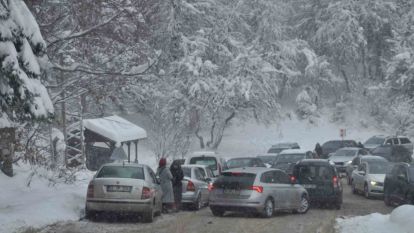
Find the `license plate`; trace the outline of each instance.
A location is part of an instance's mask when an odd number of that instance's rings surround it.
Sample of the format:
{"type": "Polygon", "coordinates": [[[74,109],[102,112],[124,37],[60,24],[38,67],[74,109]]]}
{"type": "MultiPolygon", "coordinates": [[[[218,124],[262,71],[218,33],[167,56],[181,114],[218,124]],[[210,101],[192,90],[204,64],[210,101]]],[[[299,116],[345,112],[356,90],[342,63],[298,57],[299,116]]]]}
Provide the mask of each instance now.
{"type": "Polygon", "coordinates": [[[224,189],[223,193],[227,195],[238,195],[240,194],[240,190],[234,189],[224,189]]]}
{"type": "Polygon", "coordinates": [[[110,192],[130,192],[131,190],[131,186],[127,186],[113,185],[109,185],[111,186],[107,186],[107,191],[110,192]]]}
{"type": "Polygon", "coordinates": [[[306,188],[312,189],[316,188],[316,185],[312,184],[304,184],[303,187],[306,188]]]}

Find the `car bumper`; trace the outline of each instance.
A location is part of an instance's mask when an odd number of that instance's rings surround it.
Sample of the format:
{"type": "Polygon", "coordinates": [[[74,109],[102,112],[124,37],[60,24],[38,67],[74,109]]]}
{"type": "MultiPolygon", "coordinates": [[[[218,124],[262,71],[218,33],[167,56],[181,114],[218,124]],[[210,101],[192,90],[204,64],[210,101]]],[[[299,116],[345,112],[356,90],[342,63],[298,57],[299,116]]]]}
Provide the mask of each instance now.
{"type": "Polygon", "coordinates": [[[264,202],[253,200],[247,200],[249,199],[237,201],[231,200],[214,200],[210,199],[209,201],[209,205],[214,208],[214,207],[229,211],[261,211],[264,207],[264,202]]]}
{"type": "Polygon", "coordinates": [[[369,194],[372,196],[383,196],[384,192],[384,190],[383,186],[376,186],[370,185],[370,189],[369,194]]]}
{"type": "Polygon", "coordinates": [[[346,172],[347,168],[346,166],[336,166],[338,165],[335,166],[337,171],[340,173],[346,173],[347,171],[346,172]]]}
{"type": "Polygon", "coordinates": [[[182,203],[194,203],[198,200],[197,199],[198,196],[196,192],[184,192],[186,193],[182,193],[182,203]]]}
{"type": "Polygon", "coordinates": [[[139,213],[150,212],[152,207],[152,201],[150,200],[136,201],[138,200],[124,200],[104,199],[88,199],[86,202],[86,208],[91,211],[114,212],[134,212],[139,213]]]}

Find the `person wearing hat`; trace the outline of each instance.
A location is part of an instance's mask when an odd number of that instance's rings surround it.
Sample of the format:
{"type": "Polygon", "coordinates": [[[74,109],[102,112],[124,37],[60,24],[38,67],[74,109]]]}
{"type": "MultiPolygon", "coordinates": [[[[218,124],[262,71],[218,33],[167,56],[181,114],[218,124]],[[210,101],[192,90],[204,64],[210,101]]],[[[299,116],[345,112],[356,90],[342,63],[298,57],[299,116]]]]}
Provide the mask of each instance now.
{"type": "Polygon", "coordinates": [[[159,162],[159,166],[157,170],[157,176],[159,177],[160,181],[161,188],[163,193],[162,195],[163,211],[164,213],[168,213],[172,208],[174,204],[174,197],[172,183],[173,176],[172,175],[169,168],[166,165],[166,160],[165,158],[161,158],[159,162]]]}

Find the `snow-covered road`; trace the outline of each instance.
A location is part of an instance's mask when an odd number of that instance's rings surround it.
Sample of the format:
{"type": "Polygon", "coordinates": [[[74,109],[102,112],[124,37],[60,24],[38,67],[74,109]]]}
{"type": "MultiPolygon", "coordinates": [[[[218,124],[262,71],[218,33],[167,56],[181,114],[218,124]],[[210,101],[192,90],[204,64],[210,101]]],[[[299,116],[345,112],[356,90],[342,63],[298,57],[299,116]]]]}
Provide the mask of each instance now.
{"type": "MultiPolygon", "coordinates": [[[[114,233],[118,232],[129,233],[136,233],[140,232],[144,233],[155,232],[159,233],[164,232],[168,233],[175,232],[213,232],[217,233],[221,232],[225,233],[234,232],[280,232],[299,233],[334,232],[335,219],[345,217],[364,215],[376,212],[386,214],[391,212],[392,208],[386,207],[381,200],[368,200],[363,197],[351,194],[349,186],[344,184],[344,202],[342,210],[335,210],[327,208],[314,208],[304,215],[285,213],[280,213],[269,219],[258,218],[239,213],[230,213],[221,218],[215,217],[211,214],[209,208],[205,208],[198,212],[188,211],[183,211],[177,214],[172,214],[164,215],[156,219],[154,223],[150,224],[144,224],[133,218],[122,218],[118,219],[104,218],[99,219],[98,222],[91,222],[86,220],[63,222],[52,225],[35,232],[38,233],[93,233],[97,232],[104,233],[114,233]]],[[[341,182],[345,184],[345,179],[341,182]]]]}

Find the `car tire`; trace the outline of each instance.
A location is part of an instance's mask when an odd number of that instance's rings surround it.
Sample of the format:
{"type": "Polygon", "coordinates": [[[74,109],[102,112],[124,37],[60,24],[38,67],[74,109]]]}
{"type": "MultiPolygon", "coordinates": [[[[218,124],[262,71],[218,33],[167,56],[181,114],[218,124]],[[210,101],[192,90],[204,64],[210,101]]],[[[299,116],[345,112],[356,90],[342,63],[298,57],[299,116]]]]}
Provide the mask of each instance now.
{"type": "Polygon", "coordinates": [[[368,185],[366,184],[364,184],[364,194],[365,198],[369,199],[371,197],[369,192],[368,185]]]}
{"type": "Polygon", "coordinates": [[[308,212],[307,211],[310,209],[310,205],[309,198],[306,196],[308,195],[302,195],[301,202],[301,207],[300,207],[293,212],[300,214],[304,214],[308,212]]]}
{"type": "Polygon", "coordinates": [[[85,218],[92,221],[95,221],[97,216],[97,212],[95,211],[87,210],[89,209],[85,208],[85,218]]]}
{"type": "Polygon", "coordinates": [[[262,217],[267,218],[271,218],[273,216],[274,210],[274,204],[272,199],[270,198],[268,198],[265,202],[264,207],[263,205],[262,217]]]}
{"type": "Polygon", "coordinates": [[[203,206],[203,204],[201,198],[201,194],[199,194],[197,198],[195,203],[193,203],[193,210],[197,211],[201,209],[203,206]]]}
{"type": "Polygon", "coordinates": [[[154,219],[154,211],[152,208],[149,212],[145,212],[142,216],[142,221],[145,223],[152,223],[154,219]]]}
{"type": "Polygon", "coordinates": [[[215,207],[210,207],[210,209],[213,215],[217,217],[222,217],[224,214],[226,212],[222,209],[215,207]]]}
{"type": "Polygon", "coordinates": [[[340,210],[342,206],[342,205],[339,201],[334,203],[334,207],[336,210],[340,210]]]}

